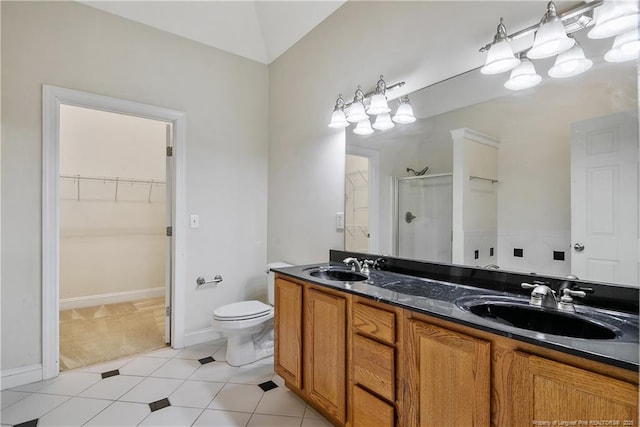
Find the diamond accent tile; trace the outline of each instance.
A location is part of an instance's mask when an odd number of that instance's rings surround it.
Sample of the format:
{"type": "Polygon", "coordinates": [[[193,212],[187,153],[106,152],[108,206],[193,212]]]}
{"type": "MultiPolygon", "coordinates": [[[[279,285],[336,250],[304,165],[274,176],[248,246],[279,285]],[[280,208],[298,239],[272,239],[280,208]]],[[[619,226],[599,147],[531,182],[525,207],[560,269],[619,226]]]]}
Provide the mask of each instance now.
{"type": "Polygon", "coordinates": [[[164,398],[154,402],[149,403],[149,406],[152,412],[171,406],[170,402],[169,402],[168,398],[164,398]]]}
{"type": "Polygon", "coordinates": [[[118,369],[117,369],[101,373],[102,379],[103,379],[111,377],[118,375],[120,375],[120,373],[118,369]]]}
{"type": "Polygon", "coordinates": [[[266,392],[273,389],[278,387],[278,385],[274,382],[270,380],[268,381],[267,381],[258,385],[262,390],[266,392]]]}

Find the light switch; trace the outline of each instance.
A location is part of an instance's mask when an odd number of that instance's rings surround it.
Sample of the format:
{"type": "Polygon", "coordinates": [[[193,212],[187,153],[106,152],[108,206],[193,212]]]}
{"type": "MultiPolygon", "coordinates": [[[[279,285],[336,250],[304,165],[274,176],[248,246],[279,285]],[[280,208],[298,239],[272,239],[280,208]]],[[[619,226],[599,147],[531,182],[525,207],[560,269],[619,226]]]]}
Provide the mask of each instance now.
{"type": "Polygon", "coordinates": [[[193,228],[199,228],[200,221],[199,219],[199,215],[193,214],[190,217],[190,227],[193,228]]]}
{"type": "Polygon", "coordinates": [[[344,212],[337,212],[336,215],[336,229],[340,230],[344,230],[345,226],[345,219],[344,212]]]}

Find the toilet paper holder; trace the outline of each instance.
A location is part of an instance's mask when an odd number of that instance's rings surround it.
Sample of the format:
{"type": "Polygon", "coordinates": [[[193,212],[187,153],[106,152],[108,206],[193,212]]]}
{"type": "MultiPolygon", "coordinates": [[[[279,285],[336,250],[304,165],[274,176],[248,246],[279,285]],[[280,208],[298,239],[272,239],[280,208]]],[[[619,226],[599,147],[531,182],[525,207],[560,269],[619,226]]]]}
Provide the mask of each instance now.
{"type": "Polygon", "coordinates": [[[206,280],[203,276],[197,277],[196,282],[197,286],[202,286],[206,284],[213,283],[217,284],[223,281],[223,277],[220,275],[215,275],[213,279],[211,280],[206,280]]]}

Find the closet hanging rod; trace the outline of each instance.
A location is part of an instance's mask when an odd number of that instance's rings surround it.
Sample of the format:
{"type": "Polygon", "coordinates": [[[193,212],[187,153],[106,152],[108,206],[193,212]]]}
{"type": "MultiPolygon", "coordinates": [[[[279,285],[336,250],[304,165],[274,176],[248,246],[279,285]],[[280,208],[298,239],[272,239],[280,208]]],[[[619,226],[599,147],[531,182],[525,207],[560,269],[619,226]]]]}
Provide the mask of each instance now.
{"type": "Polygon", "coordinates": [[[500,182],[496,179],[488,178],[477,176],[475,176],[471,175],[470,177],[469,175],[469,180],[473,180],[475,179],[480,180],[489,181],[493,184],[494,183],[500,182]]]}
{"type": "Polygon", "coordinates": [[[156,184],[163,185],[167,183],[164,181],[148,180],[129,178],[130,179],[115,177],[107,177],[87,176],[83,176],[78,174],[70,175],[64,175],[64,174],[59,177],[63,179],[83,180],[98,181],[107,182],[130,183],[152,184],[156,184]]]}

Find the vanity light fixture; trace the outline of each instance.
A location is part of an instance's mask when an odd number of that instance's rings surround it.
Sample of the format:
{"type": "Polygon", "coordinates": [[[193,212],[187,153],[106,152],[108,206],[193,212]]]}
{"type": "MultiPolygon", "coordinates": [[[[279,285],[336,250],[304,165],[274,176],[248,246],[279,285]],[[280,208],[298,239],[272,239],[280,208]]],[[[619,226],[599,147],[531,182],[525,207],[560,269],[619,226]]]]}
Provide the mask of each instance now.
{"type": "Polygon", "coordinates": [[[395,125],[391,118],[390,114],[388,113],[378,114],[375,121],[372,125],[373,129],[380,130],[387,130],[393,128],[395,125]]]}
{"type": "Polygon", "coordinates": [[[357,124],[353,132],[356,134],[361,135],[368,135],[373,133],[374,131],[372,127],[371,123],[368,117],[367,118],[357,123],[357,124]]]}
{"type": "Polygon", "coordinates": [[[524,57],[521,61],[520,65],[513,69],[511,73],[510,78],[504,85],[505,88],[516,91],[526,89],[535,86],[541,82],[542,78],[539,74],[537,74],[533,63],[528,58],[524,57]]]}
{"type": "Polygon", "coordinates": [[[592,68],[593,62],[585,57],[584,52],[580,44],[576,42],[573,47],[557,56],[553,67],[548,72],[549,76],[555,78],[564,78],[578,75],[592,68]]]}
{"type": "Polygon", "coordinates": [[[347,122],[346,116],[344,111],[345,105],[344,99],[343,99],[341,93],[336,101],[336,106],[335,104],[334,110],[332,114],[331,120],[328,126],[332,128],[344,128],[350,125],[348,121],[347,122]]]}
{"type": "Polygon", "coordinates": [[[346,128],[351,123],[358,123],[352,132],[361,135],[367,135],[372,133],[376,130],[385,130],[393,128],[396,123],[402,124],[415,122],[412,108],[406,95],[400,99],[398,108],[392,119],[386,96],[386,92],[396,88],[404,86],[405,82],[400,82],[388,86],[381,75],[374,90],[365,94],[359,85],[356,91],[352,103],[346,103],[340,94],[337,98],[329,125],[332,128],[346,128]],[[375,121],[372,126],[370,116],[376,116],[375,121]]]}
{"type": "Polygon", "coordinates": [[[638,28],[632,30],[617,36],[614,41],[613,46],[605,55],[604,58],[607,62],[623,62],[637,59],[640,55],[640,40],[638,28]]]}
{"type": "Polygon", "coordinates": [[[567,36],[564,26],[560,18],[558,17],[555,2],[551,1],[547,5],[547,10],[535,35],[534,43],[531,49],[527,52],[527,56],[532,59],[537,59],[550,57],[561,53],[568,50],[575,44],[575,40],[567,36]]]}
{"type": "Polygon", "coordinates": [[[487,48],[488,52],[485,64],[480,70],[482,74],[490,75],[497,74],[511,70],[520,64],[520,59],[515,56],[512,48],[508,40],[506,28],[503,23],[503,18],[501,17],[493,43],[487,48]]]}
{"type": "Polygon", "coordinates": [[[367,113],[371,115],[376,115],[386,113],[388,113],[392,110],[388,107],[387,100],[385,95],[386,87],[386,83],[383,79],[383,76],[381,75],[376,87],[375,92],[371,98],[370,104],[368,110],[367,108],[367,113]]]}
{"type": "Polygon", "coordinates": [[[407,95],[400,97],[398,109],[392,119],[395,123],[402,124],[407,124],[412,123],[416,121],[411,104],[410,105],[409,97],[407,95]]]}
{"type": "Polygon", "coordinates": [[[606,38],[615,36],[637,28],[640,17],[639,10],[639,6],[637,0],[604,0],[602,5],[595,10],[594,15],[596,22],[595,26],[588,32],[588,37],[594,39],[606,38]]]}
{"type": "Polygon", "coordinates": [[[355,93],[353,101],[348,110],[348,113],[346,117],[346,120],[351,123],[357,123],[368,118],[367,114],[365,113],[364,100],[364,92],[362,91],[359,85],[355,93]]]}

